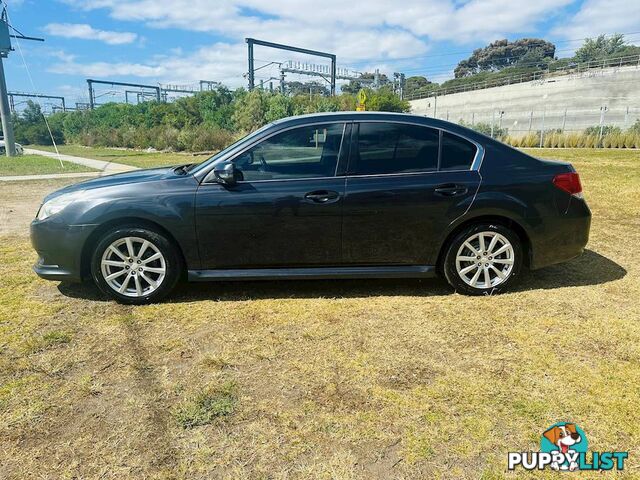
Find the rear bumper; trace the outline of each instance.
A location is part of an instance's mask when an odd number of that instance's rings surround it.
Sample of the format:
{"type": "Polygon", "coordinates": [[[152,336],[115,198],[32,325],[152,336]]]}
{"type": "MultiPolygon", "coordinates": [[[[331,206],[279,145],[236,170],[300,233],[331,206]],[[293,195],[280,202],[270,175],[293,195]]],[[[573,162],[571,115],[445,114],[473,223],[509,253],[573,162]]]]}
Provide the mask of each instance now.
{"type": "Polygon", "coordinates": [[[39,257],[33,268],[34,272],[41,278],[49,280],[78,282],[82,280],[81,262],[82,258],[82,251],[86,241],[96,225],[66,225],[58,219],[51,218],[43,221],[34,220],[30,226],[31,242],[39,257]]]}
{"type": "Polygon", "coordinates": [[[566,261],[581,255],[588,242],[591,220],[591,213],[584,199],[572,197],[566,211],[557,217],[543,219],[531,239],[531,247],[530,269],[536,269],[566,261]]]}

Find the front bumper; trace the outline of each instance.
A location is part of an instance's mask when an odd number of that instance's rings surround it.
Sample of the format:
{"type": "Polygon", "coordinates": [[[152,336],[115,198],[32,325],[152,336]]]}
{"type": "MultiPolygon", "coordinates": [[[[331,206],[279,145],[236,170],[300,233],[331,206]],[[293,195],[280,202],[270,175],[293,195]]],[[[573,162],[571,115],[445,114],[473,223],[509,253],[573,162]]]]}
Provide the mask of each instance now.
{"type": "Polygon", "coordinates": [[[34,220],[31,224],[30,230],[31,236],[31,242],[39,257],[33,269],[37,275],[44,279],[50,280],[78,282],[82,280],[82,253],[84,245],[96,226],[92,224],[88,225],[67,225],[59,218],[51,217],[42,221],[34,220]]]}
{"type": "Polygon", "coordinates": [[[37,263],[32,267],[34,272],[41,278],[48,280],[59,281],[68,281],[75,282],[79,281],[78,276],[73,271],[66,270],[58,265],[48,265],[44,263],[45,261],[43,257],[39,257],[37,263]]]}

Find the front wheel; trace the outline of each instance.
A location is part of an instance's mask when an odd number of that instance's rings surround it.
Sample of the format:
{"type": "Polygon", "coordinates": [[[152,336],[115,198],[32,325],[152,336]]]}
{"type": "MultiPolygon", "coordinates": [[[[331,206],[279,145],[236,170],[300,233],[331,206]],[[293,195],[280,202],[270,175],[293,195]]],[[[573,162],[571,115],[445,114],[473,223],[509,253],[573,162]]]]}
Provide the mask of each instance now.
{"type": "Polygon", "coordinates": [[[484,223],[472,225],[466,228],[461,232],[449,243],[444,260],[443,270],[448,283],[459,292],[469,295],[489,295],[503,291],[511,286],[518,276],[523,262],[521,242],[517,234],[510,229],[500,224],[484,223]]]}
{"type": "Polygon", "coordinates": [[[120,303],[131,304],[144,304],[156,302],[167,295],[174,287],[180,275],[181,265],[180,256],[171,242],[161,234],[147,229],[131,227],[118,227],[105,235],[96,247],[92,259],[92,277],[100,290],[120,303]]]}

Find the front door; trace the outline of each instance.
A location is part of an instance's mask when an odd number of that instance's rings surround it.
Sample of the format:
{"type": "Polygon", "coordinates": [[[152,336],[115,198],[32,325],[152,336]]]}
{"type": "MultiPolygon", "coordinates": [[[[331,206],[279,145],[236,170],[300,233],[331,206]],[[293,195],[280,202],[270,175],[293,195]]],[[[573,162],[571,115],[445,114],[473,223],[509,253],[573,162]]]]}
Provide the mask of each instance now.
{"type": "Polygon", "coordinates": [[[342,211],[345,189],[345,178],[335,176],[340,158],[345,126],[344,122],[294,127],[275,134],[253,147],[239,154],[233,161],[241,179],[234,185],[230,186],[214,183],[202,183],[196,195],[196,220],[202,269],[231,268],[264,268],[336,265],[341,262],[342,211]]]}
{"type": "Polygon", "coordinates": [[[365,265],[433,265],[437,259],[438,241],[449,224],[466,211],[478,187],[480,179],[478,172],[470,169],[476,150],[475,145],[460,138],[439,130],[411,124],[373,122],[361,122],[352,151],[344,206],[343,227],[345,263],[365,265]]]}

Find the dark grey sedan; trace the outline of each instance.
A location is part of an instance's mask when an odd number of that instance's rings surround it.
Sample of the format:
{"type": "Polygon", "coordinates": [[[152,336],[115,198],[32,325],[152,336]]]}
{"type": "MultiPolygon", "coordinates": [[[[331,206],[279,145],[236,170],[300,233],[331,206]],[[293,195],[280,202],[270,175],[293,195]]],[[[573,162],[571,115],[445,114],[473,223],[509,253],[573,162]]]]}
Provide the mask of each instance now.
{"type": "Polygon", "coordinates": [[[265,126],[202,163],[112,175],[73,185],[47,196],[30,228],[33,246],[40,256],[33,270],[43,278],[61,281],[93,280],[101,290],[122,303],[140,304],[156,301],[168,294],[181,277],[190,281],[223,280],[430,277],[440,273],[459,292],[472,295],[496,293],[511,286],[525,266],[534,269],[573,258],[581,253],[588,240],[591,214],[583,198],[579,177],[570,164],[539,160],[464,127],[433,119],[403,114],[350,112],[309,115],[284,119],[265,126]]]}

